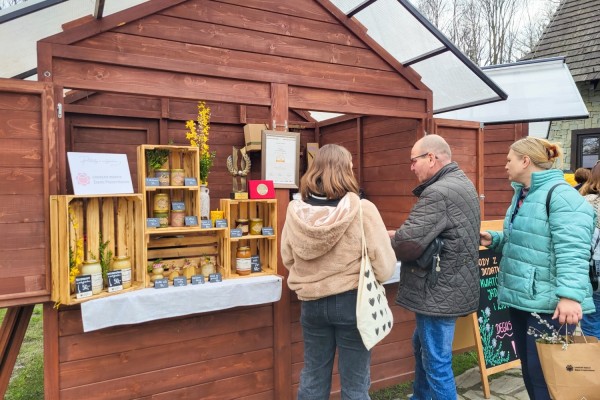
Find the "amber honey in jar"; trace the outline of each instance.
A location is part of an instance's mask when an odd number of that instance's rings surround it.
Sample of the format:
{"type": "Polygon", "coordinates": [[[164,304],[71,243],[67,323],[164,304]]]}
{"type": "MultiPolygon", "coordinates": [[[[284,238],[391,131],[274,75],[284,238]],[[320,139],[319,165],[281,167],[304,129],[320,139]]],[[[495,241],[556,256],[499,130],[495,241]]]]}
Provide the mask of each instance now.
{"type": "Polygon", "coordinates": [[[183,186],[184,184],[184,180],[185,176],[184,169],[171,169],[170,172],[170,180],[171,186],[183,186]]]}
{"type": "Polygon", "coordinates": [[[122,283],[123,289],[131,288],[131,262],[129,256],[118,256],[114,257],[110,267],[110,271],[114,271],[119,270],[121,271],[122,283]]]}
{"type": "Polygon", "coordinates": [[[236,219],[236,228],[241,230],[242,231],[242,235],[244,236],[248,235],[249,231],[249,223],[248,219],[236,219]]]}
{"type": "Polygon", "coordinates": [[[154,211],[157,212],[168,212],[170,208],[169,205],[169,195],[166,193],[158,193],[154,195],[154,211]]]}
{"type": "Polygon", "coordinates": [[[237,274],[242,275],[247,275],[251,273],[251,254],[249,246],[242,246],[237,248],[236,255],[236,270],[237,274]]]}
{"type": "Polygon", "coordinates": [[[249,231],[250,235],[260,235],[262,234],[263,220],[262,218],[251,218],[250,220],[249,227],[249,231]]]}
{"type": "Polygon", "coordinates": [[[185,218],[185,210],[171,210],[171,214],[170,219],[171,223],[169,224],[173,227],[182,227],[184,226],[185,218]]]}

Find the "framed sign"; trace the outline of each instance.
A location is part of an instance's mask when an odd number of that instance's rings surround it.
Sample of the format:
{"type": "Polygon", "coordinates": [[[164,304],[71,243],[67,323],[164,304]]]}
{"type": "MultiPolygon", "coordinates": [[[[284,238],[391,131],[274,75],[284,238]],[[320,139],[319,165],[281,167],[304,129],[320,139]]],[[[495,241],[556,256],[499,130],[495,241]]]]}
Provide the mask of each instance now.
{"type": "Polygon", "coordinates": [[[73,185],[74,194],[79,195],[92,195],[122,193],[133,193],[133,189],[129,167],[126,154],[87,153],[77,152],[67,152],[67,156],[73,185]]]}
{"type": "Polygon", "coordinates": [[[296,132],[283,132],[264,130],[262,133],[262,180],[272,180],[275,188],[286,188],[297,189],[299,186],[299,164],[300,142],[300,134],[296,132]]]}

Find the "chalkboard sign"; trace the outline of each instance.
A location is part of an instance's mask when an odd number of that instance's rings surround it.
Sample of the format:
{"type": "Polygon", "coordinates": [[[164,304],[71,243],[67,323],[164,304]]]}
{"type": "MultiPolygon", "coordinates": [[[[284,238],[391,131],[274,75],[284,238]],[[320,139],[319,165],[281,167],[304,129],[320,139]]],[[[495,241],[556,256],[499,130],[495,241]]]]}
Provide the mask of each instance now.
{"type": "Polygon", "coordinates": [[[186,277],[181,276],[179,277],[175,277],[173,280],[173,285],[174,287],[185,286],[187,285],[187,281],[186,277]]]}
{"type": "Polygon", "coordinates": [[[158,279],[154,281],[154,288],[157,289],[168,288],[168,279],[166,278],[161,278],[163,279],[158,279]]]}
{"type": "Polygon", "coordinates": [[[210,220],[201,220],[201,228],[204,229],[208,229],[212,228],[212,221],[210,220]]]}
{"type": "Polygon", "coordinates": [[[205,280],[203,275],[195,275],[191,277],[191,283],[192,285],[203,284],[205,283],[205,280]]]}
{"type": "Polygon", "coordinates": [[[480,300],[477,315],[482,348],[486,366],[488,368],[507,363],[518,359],[514,342],[512,325],[510,321],[508,307],[498,304],[497,279],[501,255],[490,250],[480,250],[479,266],[480,270],[480,300]]]}
{"type": "Polygon", "coordinates": [[[209,274],[209,282],[213,283],[216,282],[222,282],[222,277],[221,273],[213,273],[209,274]]]}
{"type": "Polygon", "coordinates": [[[185,203],[183,202],[173,201],[171,204],[172,211],[173,210],[185,210],[185,203]]]}
{"type": "Polygon", "coordinates": [[[198,225],[198,221],[197,216],[185,216],[184,220],[185,226],[196,226],[198,225]]]}
{"type": "Polygon", "coordinates": [[[92,280],[91,275],[81,275],[75,277],[75,286],[76,298],[79,299],[88,297],[92,296],[92,280]]]}
{"type": "Polygon", "coordinates": [[[262,272],[262,270],[260,260],[260,256],[258,255],[252,255],[251,258],[251,272],[262,272]]]}
{"type": "Polygon", "coordinates": [[[160,219],[158,218],[148,218],[146,219],[147,223],[147,228],[156,228],[160,227],[160,219]]]}
{"type": "Polygon", "coordinates": [[[215,221],[215,227],[218,228],[225,228],[229,225],[227,225],[227,220],[225,219],[218,219],[216,220],[215,221]]]}
{"type": "Polygon", "coordinates": [[[188,177],[184,178],[184,185],[187,186],[197,186],[197,182],[196,178],[191,177],[188,177]]]}
{"type": "Polygon", "coordinates": [[[122,279],[122,272],[121,270],[118,270],[114,271],[108,271],[107,273],[108,287],[108,292],[114,292],[123,290],[122,279]]]}
{"type": "Polygon", "coordinates": [[[150,187],[153,186],[160,186],[160,183],[159,178],[151,177],[146,177],[145,180],[146,186],[150,187]]]}
{"type": "Polygon", "coordinates": [[[242,237],[243,235],[243,233],[241,229],[236,228],[232,228],[230,231],[230,236],[231,238],[242,237]]]}
{"type": "Polygon", "coordinates": [[[267,236],[273,236],[274,234],[274,229],[271,227],[264,227],[261,229],[262,235],[267,236]]]}

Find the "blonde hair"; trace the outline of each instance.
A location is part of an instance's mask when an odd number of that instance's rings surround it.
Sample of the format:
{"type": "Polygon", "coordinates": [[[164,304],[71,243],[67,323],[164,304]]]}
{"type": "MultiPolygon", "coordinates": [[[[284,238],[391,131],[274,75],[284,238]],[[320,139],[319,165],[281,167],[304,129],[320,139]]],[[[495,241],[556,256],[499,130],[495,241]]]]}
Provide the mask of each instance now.
{"type": "Polygon", "coordinates": [[[311,165],[301,179],[300,188],[300,192],[303,199],[305,199],[311,194],[327,197],[329,199],[337,199],[341,198],[349,192],[358,193],[360,188],[352,170],[352,154],[345,148],[335,144],[327,144],[320,148],[315,157],[311,165]]]}
{"type": "Polygon", "coordinates": [[[544,169],[551,169],[555,164],[559,164],[555,166],[558,168],[562,167],[562,163],[563,151],[559,144],[550,142],[544,139],[533,137],[526,137],[513,143],[509,148],[521,156],[528,156],[532,163],[538,167],[544,169]]]}
{"type": "Polygon", "coordinates": [[[589,177],[579,190],[582,195],[593,194],[600,194],[600,165],[598,162],[592,169],[589,177]]]}

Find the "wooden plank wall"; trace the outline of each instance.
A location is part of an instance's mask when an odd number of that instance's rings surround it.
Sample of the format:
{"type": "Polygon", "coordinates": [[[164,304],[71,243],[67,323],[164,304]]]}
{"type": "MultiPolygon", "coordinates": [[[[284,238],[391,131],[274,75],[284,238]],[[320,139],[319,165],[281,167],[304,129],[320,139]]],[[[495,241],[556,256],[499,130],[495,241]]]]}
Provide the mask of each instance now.
{"type": "Polygon", "coordinates": [[[484,220],[489,220],[504,219],[508,207],[514,193],[509,181],[505,169],[506,159],[511,143],[528,135],[528,124],[517,124],[487,125],[484,129],[484,152],[485,210],[484,220]]]}
{"type": "MultiPolygon", "coordinates": [[[[4,306],[34,302],[26,300],[28,296],[45,294],[47,300],[50,291],[47,261],[48,243],[46,213],[49,206],[47,175],[44,171],[44,167],[49,168],[47,153],[47,145],[44,138],[41,90],[22,93],[2,90],[5,82],[0,82],[0,303],[4,306]]],[[[36,301],[45,301],[38,297],[36,301]]]]}
{"type": "Polygon", "coordinates": [[[194,315],[189,317],[155,321],[147,323],[83,333],[79,307],[62,309],[59,313],[59,355],[60,399],[122,399],[143,398],[164,399],[186,398],[239,399],[273,399],[273,317],[272,304],[194,315]]]}

